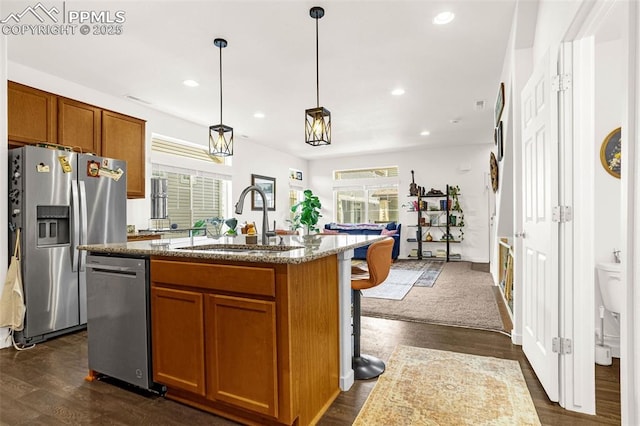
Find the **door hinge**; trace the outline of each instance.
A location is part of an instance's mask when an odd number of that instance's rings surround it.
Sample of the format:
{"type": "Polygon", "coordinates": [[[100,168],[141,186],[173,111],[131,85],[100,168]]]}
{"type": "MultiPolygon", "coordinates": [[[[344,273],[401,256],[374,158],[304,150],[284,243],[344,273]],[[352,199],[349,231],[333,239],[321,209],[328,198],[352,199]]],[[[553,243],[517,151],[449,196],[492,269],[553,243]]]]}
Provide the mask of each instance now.
{"type": "Polygon", "coordinates": [[[560,223],[570,222],[572,219],[572,208],[569,206],[555,206],[552,210],[552,221],[560,223]]]}
{"type": "Polygon", "coordinates": [[[559,75],[552,76],[551,85],[553,90],[557,92],[566,91],[572,87],[572,78],[571,74],[563,74],[559,75]]]}
{"type": "Polygon", "coordinates": [[[556,337],[552,339],[552,351],[561,355],[566,354],[572,354],[572,343],[571,339],[556,337]]]}

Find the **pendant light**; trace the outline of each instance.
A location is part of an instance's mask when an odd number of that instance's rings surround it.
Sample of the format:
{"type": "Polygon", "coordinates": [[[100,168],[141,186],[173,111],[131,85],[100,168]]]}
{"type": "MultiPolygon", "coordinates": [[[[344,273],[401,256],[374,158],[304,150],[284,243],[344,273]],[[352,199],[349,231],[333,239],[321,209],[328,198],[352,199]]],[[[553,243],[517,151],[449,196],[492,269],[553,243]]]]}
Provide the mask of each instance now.
{"type": "Polygon", "coordinates": [[[214,41],[214,45],[219,48],[220,78],[220,124],[216,125],[211,125],[209,128],[209,154],[215,156],[224,157],[233,155],[233,128],[223,124],[222,119],[222,112],[223,108],[222,99],[222,49],[227,46],[227,42],[225,39],[217,38],[214,41]]]}
{"type": "Polygon", "coordinates": [[[331,144],[331,117],[330,112],[319,104],[319,72],[318,49],[318,20],[324,16],[324,9],[321,7],[312,7],[310,10],[310,15],[316,22],[316,81],[317,107],[305,110],[305,142],[310,145],[315,146],[331,144]]]}

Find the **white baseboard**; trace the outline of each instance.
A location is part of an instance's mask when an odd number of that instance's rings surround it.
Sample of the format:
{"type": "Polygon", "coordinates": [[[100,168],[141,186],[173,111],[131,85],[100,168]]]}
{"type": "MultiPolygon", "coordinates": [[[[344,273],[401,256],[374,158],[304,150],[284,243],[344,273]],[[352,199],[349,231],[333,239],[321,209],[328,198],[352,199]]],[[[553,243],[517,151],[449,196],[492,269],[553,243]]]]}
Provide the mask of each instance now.
{"type": "Polygon", "coordinates": [[[515,332],[515,330],[512,330],[511,333],[511,339],[513,344],[522,346],[522,335],[515,332]]]}

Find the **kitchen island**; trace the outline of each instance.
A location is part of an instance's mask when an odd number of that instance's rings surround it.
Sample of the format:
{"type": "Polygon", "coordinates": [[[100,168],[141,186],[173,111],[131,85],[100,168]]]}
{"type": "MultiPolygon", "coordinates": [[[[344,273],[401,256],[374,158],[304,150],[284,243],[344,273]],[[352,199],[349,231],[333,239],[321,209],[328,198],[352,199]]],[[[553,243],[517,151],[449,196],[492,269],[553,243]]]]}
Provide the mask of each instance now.
{"type": "Polygon", "coordinates": [[[113,256],[142,255],[150,258],[151,325],[153,369],[154,381],[167,386],[167,397],[246,424],[315,424],[341,391],[348,390],[353,383],[351,329],[350,261],[354,249],[385,237],[376,236],[329,235],[310,238],[287,236],[269,246],[236,244],[243,237],[214,239],[201,237],[80,247],[93,253],[104,253],[113,256]]]}

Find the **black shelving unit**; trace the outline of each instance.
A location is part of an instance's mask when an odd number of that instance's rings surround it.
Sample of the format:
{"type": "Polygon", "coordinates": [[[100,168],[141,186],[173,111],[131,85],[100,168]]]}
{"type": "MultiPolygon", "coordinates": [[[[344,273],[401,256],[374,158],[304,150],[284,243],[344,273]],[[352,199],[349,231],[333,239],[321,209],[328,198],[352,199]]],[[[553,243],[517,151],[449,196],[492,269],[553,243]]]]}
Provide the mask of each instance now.
{"type": "Polygon", "coordinates": [[[446,185],[446,192],[441,195],[436,195],[422,194],[408,197],[416,198],[417,202],[414,210],[417,214],[417,224],[412,226],[416,228],[415,239],[409,238],[407,242],[417,242],[417,259],[429,258],[447,261],[454,260],[459,260],[459,258],[452,259],[451,250],[451,245],[462,242],[454,237],[452,233],[454,229],[461,229],[465,224],[460,225],[458,221],[458,216],[463,217],[461,209],[453,211],[453,199],[450,185],[446,185]],[[434,245],[439,244],[445,244],[445,257],[439,256],[433,254],[429,257],[425,257],[423,247],[424,244],[434,245]],[[428,229],[428,234],[432,228],[440,231],[439,235],[436,235],[432,241],[425,241],[424,228],[428,229]],[[429,200],[433,200],[440,199],[439,209],[429,209],[429,200]],[[444,214],[446,220],[444,224],[440,224],[440,218],[444,214]],[[435,225],[433,222],[432,215],[437,215],[435,225]],[[457,217],[454,225],[452,217],[457,217]],[[423,213],[429,216],[427,221],[423,213]]]}

